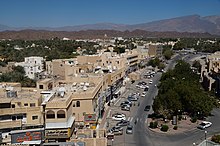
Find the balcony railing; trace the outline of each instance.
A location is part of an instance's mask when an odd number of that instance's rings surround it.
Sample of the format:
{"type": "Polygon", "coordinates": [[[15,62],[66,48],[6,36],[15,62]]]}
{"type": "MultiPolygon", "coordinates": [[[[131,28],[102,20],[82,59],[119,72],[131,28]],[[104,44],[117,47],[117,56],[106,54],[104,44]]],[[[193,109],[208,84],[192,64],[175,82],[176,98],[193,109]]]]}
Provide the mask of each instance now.
{"type": "Polygon", "coordinates": [[[40,112],[40,107],[23,107],[21,108],[8,108],[0,109],[0,115],[10,115],[24,113],[32,112],[36,112],[36,113],[40,112]]]}

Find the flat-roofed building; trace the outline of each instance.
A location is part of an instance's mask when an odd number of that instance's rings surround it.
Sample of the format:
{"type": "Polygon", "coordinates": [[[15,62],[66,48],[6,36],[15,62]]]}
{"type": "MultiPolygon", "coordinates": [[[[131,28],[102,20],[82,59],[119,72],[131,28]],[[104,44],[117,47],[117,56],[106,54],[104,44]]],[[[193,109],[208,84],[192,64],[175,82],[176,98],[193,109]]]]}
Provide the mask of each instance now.
{"type": "Polygon", "coordinates": [[[43,122],[41,104],[42,100],[39,93],[36,89],[32,88],[21,88],[20,84],[18,83],[0,83],[0,129],[1,131],[5,131],[19,129],[24,129],[32,127],[42,127],[43,122]]]}
{"type": "Polygon", "coordinates": [[[220,52],[216,52],[210,55],[206,56],[206,60],[202,62],[205,62],[200,64],[202,64],[201,71],[202,84],[204,88],[208,91],[215,89],[215,92],[217,96],[220,96],[220,52]]]}
{"type": "Polygon", "coordinates": [[[26,76],[32,79],[35,79],[37,73],[42,73],[40,72],[44,71],[44,61],[43,57],[32,56],[30,57],[25,57],[25,61],[23,62],[19,62],[15,63],[15,66],[20,66],[24,67],[24,69],[26,76]]]}
{"type": "Polygon", "coordinates": [[[149,45],[148,51],[149,57],[154,57],[163,55],[162,54],[163,49],[162,45],[149,45]]]}

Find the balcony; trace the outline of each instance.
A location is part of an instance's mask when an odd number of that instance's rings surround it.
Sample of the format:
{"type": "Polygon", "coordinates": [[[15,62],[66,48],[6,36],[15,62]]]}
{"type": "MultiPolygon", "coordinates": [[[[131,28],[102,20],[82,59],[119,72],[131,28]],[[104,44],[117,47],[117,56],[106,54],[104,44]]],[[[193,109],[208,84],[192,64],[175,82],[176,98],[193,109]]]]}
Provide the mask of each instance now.
{"type": "Polygon", "coordinates": [[[10,115],[24,113],[33,112],[40,113],[38,112],[42,110],[39,110],[42,108],[39,107],[26,107],[24,108],[10,108],[0,109],[0,115],[10,115]]]}
{"type": "Polygon", "coordinates": [[[22,120],[13,121],[11,120],[3,120],[5,121],[0,121],[0,129],[10,128],[21,127],[22,125],[22,120]]]}

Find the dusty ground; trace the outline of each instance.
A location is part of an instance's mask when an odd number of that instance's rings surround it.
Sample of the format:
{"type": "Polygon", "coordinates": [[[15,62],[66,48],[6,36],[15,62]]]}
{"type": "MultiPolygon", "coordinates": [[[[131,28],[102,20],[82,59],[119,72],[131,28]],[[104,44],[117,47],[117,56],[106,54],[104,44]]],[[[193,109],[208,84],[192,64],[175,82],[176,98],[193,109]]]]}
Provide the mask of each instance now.
{"type": "MultiPolygon", "coordinates": [[[[190,117],[186,117],[185,121],[183,118],[181,121],[178,121],[177,126],[178,126],[177,130],[175,130],[172,128],[176,125],[172,125],[172,121],[169,121],[165,122],[161,120],[158,121],[158,128],[153,129],[149,128],[151,130],[155,132],[164,133],[170,134],[174,134],[182,132],[185,132],[193,129],[196,128],[201,121],[197,120],[197,122],[196,123],[192,123],[190,120],[190,117]],[[169,128],[167,132],[164,132],[160,130],[162,124],[165,124],[169,126],[169,128]]],[[[150,119],[152,118],[148,118],[148,128],[151,121],[157,121],[155,120],[150,119]]]]}

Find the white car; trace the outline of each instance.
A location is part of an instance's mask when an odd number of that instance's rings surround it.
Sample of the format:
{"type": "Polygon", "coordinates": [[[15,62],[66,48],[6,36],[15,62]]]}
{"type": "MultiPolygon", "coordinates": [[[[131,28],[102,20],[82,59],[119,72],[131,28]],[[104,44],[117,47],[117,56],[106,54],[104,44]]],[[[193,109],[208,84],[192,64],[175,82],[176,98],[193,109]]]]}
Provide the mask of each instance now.
{"type": "Polygon", "coordinates": [[[205,129],[211,126],[213,124],[210,122],[206,121],[202,121],[197,127],[197,128],[205,130],[203,129],[205,129]]]}
{"type": "Polygon", "coordinates": [[[116,115],[112,117],[112,119],[117,121],[126,120],[126,117],[122,115],[116,115]]]}

